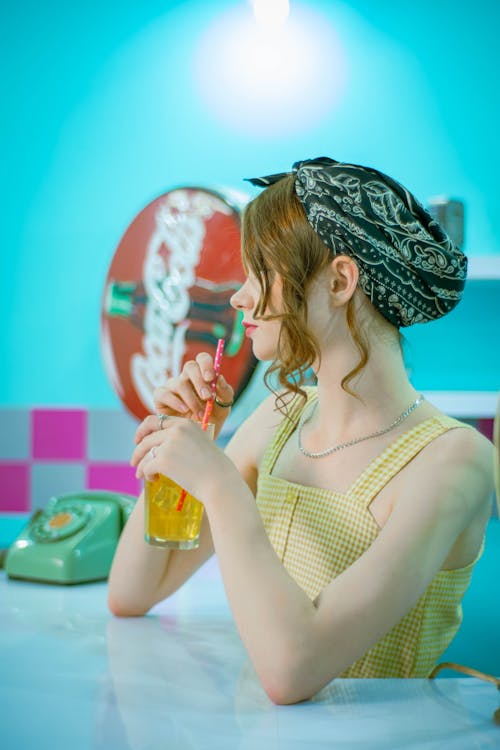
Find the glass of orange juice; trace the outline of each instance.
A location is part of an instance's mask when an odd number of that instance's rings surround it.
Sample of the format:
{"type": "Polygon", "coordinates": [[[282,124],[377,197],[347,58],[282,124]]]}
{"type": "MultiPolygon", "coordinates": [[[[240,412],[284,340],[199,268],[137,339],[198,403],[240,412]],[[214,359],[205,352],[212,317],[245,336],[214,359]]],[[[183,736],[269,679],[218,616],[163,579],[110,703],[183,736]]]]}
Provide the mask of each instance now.
{"type": "MultiPolygon", "coordinates": [[[[203,513],[203,506],[200,502],[172,480],[159,473],[152,481],[146,480],[144,486],[145,528],[145,539],[149,544],[163,548],[188,550],[198,547],[201,524],[203,513]]],[[[208,423],[206,433],[213,439],[214,433],[214,423],[208,423]]]]}

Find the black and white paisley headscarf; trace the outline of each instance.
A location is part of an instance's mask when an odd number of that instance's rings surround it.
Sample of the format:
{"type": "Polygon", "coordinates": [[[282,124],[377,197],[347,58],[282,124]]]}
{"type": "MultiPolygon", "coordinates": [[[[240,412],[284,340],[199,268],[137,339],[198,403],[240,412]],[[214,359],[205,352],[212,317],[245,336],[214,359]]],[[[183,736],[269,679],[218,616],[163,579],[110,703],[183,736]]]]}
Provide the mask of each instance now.
{"type": "MultiPolygon", "coordinates": [[[[360,287],[381,313],[398,328],[439,318],[454,308],[460,300],[466,279],[467,258],[451,241],[441,227],[407,189],[393,179],[372,168],[338,162],[326,157],[295,162],[291,170],[295,177],[295,191],[304,208],[309,223],[334,255],[347,254],[358,264],[360,287]]],[[[255,185],[266,187],[291,174],[282,173],[247,180],[255,185]]]]}

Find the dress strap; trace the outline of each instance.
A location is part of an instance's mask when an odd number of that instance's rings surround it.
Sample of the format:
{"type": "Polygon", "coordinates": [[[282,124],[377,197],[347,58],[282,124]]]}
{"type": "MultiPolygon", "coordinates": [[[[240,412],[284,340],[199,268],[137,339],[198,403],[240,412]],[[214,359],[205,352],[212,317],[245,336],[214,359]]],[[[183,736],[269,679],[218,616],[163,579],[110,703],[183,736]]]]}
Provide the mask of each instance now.
{"type": "Polygon", "coordinates": [[[451,429],[462,427],[474,430],[472,426],[450,417],[443,415],[438,417],[431,417],[419,423],[398,438],[374,460],[353,484],[347,494],[355,498],[363,507],[367,508],[376,496],[398,472],[402,470],[419,452],[435,439],[451,429]]]}
{"type": "Polygon", "coordinates": [[[294,397],[288,406],[287,416],[283,416],[270,442],[264,452],[259,471],[260,474],[271,474],[280,453],[290,436],[296,428],[303,410],[307,404],[317,397],[317,389],[313,386],[308,386],[303,388],[307,395],[307,401],[306,403],[300,395],[294,397]]]}

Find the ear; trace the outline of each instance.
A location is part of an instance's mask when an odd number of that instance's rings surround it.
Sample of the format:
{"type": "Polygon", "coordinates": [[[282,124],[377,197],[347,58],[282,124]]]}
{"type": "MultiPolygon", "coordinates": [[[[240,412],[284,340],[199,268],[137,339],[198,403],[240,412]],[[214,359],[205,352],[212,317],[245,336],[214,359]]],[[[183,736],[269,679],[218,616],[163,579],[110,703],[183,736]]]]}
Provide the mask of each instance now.
{"type": "Polygon", "coordinates": [[[340,307],[346,304],[354,294],[358,285],[359,275],[359,270],[355,261],[347,255],[339,255],[334,258],[329,267],[329,289],[332,303],[336,307],[340,307]]]}

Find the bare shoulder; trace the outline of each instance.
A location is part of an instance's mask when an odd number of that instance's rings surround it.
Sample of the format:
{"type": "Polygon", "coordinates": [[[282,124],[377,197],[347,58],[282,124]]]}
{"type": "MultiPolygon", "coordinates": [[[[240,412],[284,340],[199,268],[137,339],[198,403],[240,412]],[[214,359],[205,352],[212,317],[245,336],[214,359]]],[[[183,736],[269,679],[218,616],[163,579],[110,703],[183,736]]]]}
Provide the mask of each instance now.
{"type": "Polygon", "coordinates": [[[485,476],[491,475],[493,471],[493,465],[494,451],[492,443],[476,429],[464,424],[457,423],[456,427],[449,430],[437,439],[440,441],[440,450],[438,454],[442,460],[451,464],[464,465],[468,468],[477,470],[485,476]]]}
{"type": "Polygon", "coordinates": [[[456,512],[458,504],[463,514],[471,520],[479,514],[483,514],[489,506],[494,486],[494,452],[492,443],[476,429],[457,422],[456,426],[442,434],[425,447],[412,463],[411,469],[406,476],[406,481],[411,483],[418,479],[418,485],[423,481],[434,486],[436,493],[439,493],[444,508],[448,507],[452,512],[456,512]]]}

